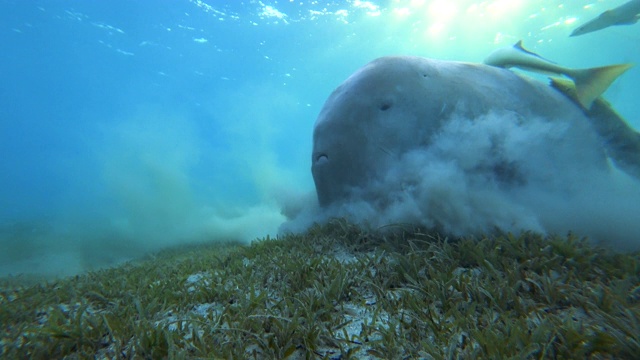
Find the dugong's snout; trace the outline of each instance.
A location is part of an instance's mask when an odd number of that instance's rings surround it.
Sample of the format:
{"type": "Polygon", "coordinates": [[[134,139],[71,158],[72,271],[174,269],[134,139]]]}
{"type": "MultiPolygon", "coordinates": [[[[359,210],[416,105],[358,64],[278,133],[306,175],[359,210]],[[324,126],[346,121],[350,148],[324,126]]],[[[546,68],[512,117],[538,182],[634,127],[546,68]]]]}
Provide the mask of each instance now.
{"type": "Polygon", "coordinates": [[[311,169],[318,199],[320,206],[325,207],[339,200],[344,200],[349,197],[349,193],[355,187],[360,186],[358,174],[362,172],[355,163],[354,165],[347,154],[341,153],[340,149],[330,149],[326,151],[314,151],[312,157],[312,164],[311,169]]]}
{"type": "Polygon", "coordinates": [[[337,180],[333,170],[336,165],[331,163],[328,152],[313,152],[312,157],[312,164],[311,168],[319,204],[324,207],[330,204],[337,194],[335,185],[337,180]]]}

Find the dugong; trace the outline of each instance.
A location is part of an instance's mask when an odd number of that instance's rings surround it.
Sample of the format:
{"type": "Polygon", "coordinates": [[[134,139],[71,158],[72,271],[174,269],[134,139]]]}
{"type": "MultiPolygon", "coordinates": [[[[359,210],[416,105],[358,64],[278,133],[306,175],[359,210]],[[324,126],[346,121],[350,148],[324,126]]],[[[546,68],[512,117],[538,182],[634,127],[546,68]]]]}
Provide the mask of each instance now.
{"type": "MultiPolygon", "coordinates": [[[[437,139],[443,128],[454,119],[463,118],[478,122],[489,116],[506,118],[517,127],[533,121],[549,124],[550,129],[564,129],[560,137],[555,138],[549,133],[549,144],[543,144],[529,155],[549,160],[550,168],[547,178],[553,178],[553,171],[565,171],[568,156],[573,170],[594,169],[609,171],[611,164],[607,141],[614,137],[619,142],[631,138],[637,143],[632,146],[617,145],[612,153],[627,156],[626,150],[640,148],[640,137],[627,126],[623,135],[610,135],[613,130],[621,127],[601,124],[622,120],[602,110],[602,101],[598,101],[597,111],[593,114],[570,96],[571,89],[564,89],[559,82],[554,87],[541,81],[519,75],[509,70],[483,64],[437,60],[411,56],[390,56],[376,59],[355,72],[329,96],[319,114],[313,130],[312,171],[318,200],[321,207],[348,202],[355,197],[385,197],[385,190],[366,191],[378,180],[382,181],[391,169],[407,154],[418,149],[428,149],[437,139]],[[553,158],[563,148],[563,162],[554,163],[553,158]]],[[[527,183],[532,175],[542,177],[532,168],[523,168],[502,153],[491,160],[464,169],[491,175],[491,184],[506,187],[527,183]]],[[[634,153],[635,159],[614,159],[640,170],[640,158],[634,153]]],[[[494,138],[487,148],[495,147],[498,154],[502,139],[494,138]]],[[[460,137],[454,146],[464,147],[467,139],[460,137]]]]}

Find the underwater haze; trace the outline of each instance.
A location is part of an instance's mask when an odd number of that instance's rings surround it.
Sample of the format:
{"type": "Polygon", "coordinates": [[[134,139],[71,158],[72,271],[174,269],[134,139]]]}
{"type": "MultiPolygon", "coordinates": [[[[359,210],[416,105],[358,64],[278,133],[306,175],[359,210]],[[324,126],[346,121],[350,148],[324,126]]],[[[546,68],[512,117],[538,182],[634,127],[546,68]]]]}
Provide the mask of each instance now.
{"type": "MultiPolygon", "coordinates": [[[[387,55],[413,55],[439,59],[480,62],[494,50],[522,40],[526,48],[567,67],[581,68],[640,61],[640,24],[615,26],[578,37],[568,37],[577,26],[627,1],[578,1],[498,0],[282,1],[161,0],[57,1],[0,0],[0,276],[21,274],[68,275],[119,263],[166,247],[200,241],[250,240],[277,233],[281,225],[318,207],[310,166],[313,128],[317,116],[329,94],[353,72],[375,58],[387,55]]],[[[639,233],[640,202],[627,202],[618,207],[601,199],[588,217],[574,219],[562,200],[540,199],[547,202],[539,210],[553,212],[558,204],[572,230],[580,233],[582,225],[590,229],[583,235],[602,234],[617,226],[627,249],[640,247],[629,240],[639,233]],[[579,220],[596,218],[606,223],[602,229],[579,220]]],[[[634,129],[640,129],[639,102],[640,67],[634,67],[618,79],[603,95],[634,129]]],[[[624,179],[619,198],[640,199],[638,181],[624,179]]],[[[495,213],[483,211],[489,220],[495,213]]]]}

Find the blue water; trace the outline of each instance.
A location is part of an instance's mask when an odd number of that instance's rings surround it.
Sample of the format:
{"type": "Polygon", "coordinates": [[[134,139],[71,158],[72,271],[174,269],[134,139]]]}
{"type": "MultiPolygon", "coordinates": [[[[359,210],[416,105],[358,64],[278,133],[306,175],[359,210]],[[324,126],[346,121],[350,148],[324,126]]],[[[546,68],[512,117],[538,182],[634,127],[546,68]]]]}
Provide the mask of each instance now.
{"type": "MultiPolygon", "coordinates": [[[[275,233],[285,218],[281,211],[291,199],[308,199],[309,206],[316,206],[310,167],[311,136],[315,119],[330,92],[358,68],[380,55],[403,54],[480,63],[493,49],[523,40],[527,48],[568,67],[587,67],[640,60],[640,25],[620,26],[569,39],[572,28],[625,1],[358,1],[127,1],[46,1],[0,0],[0,227],[0,275],[26,272],[68,274],[115,263],[171,245],[209,239],[249,239],[275,233]]],[[[638,105],[640,66],[623,75],[604,95],[634,128],[640,128],[638,105]]]]}

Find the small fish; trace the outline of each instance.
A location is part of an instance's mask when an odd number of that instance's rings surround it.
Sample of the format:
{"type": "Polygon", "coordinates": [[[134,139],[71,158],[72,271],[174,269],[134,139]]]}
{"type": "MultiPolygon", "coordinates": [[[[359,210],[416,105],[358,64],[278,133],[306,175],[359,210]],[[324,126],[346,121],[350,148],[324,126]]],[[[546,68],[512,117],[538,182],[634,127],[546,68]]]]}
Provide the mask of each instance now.
{"type": "Polygon", "coordinates": [[[522,45],[522,41],[518,41],[515,45],[499,49],[490,54],[484,61],[485,64],[497,67],[506,68],[516,67],[525,70],[548,74],[564,75],[573,80],[575,84],[578,99],[581,105],[586,109],[590,108],[594,100],[607,90],[607,89],[615,80],[627,70],[633,66],[633,64],[621,64],[585,69],[573,69],[561,66],[538,55],[525,49],[522,45]]]}
{"type": "Polygon", "coordinates": [[[597,17],[580,26],[573,31],[569,36],[577,36],[603,29],[611,26],[620,25],[629,25],[637,23],[640,18],[640,0],[632,0],[618,7],[606,11],[602,13],[597,17]]]}

